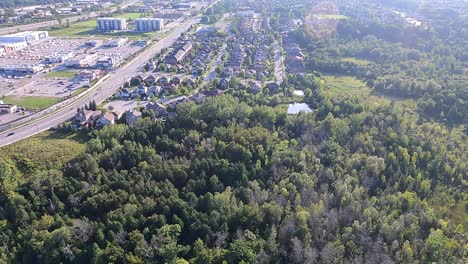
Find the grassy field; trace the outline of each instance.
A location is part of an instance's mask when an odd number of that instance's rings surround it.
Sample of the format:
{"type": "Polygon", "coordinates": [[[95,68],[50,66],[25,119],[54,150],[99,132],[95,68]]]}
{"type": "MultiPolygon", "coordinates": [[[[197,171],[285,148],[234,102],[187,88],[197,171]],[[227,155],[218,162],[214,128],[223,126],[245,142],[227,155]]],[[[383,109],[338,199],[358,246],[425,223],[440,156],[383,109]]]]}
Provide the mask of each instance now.
{"type": "Polygon", "coordinates": [[[40,169],[46,169],[47,165],[52,165],[57,168],[62,164],[67,162],[84,152],[87,138],[84,134],[79,133],[68,135],[47,131],[17,142],[7,146],[0,148],[0,162],[3,162],[9,159],[15,162],[18,167],[25,166],[30,167],[29,170],[40,169]]]}
{"type": "MultiPolygon", "coordinates": [[[[101,32],[97,31],[96,26],[96,19],[92,19],[90,20],[81,22],[73,23],[68,27],[53,29],[49,31],[49,35],[54,36],[86,37],[104,38],[119,37],[127,37],[134,40],[146,37],[153,37],[156,33],[147,33],[143,34],[134,32],[101,32]]],[[[128,21],[131,21],[141,17],[141,13],[124,13],[120,15],[114,15],[114,17],[119,17],[124,18],[128,21]]]]}
{"type": "Polygon", "coordinates": [[[322,81],[324,85],[326,93],[328,97],[357,97],[363,100],[367,101],[370,107],[376,107],[391,104],[391,99],[381,96],[371,95],[371,89],[366,86],[365,83],[351,76],[331,75],[327,75],[322,77],[322,81]]]}
{"type": "Polygon", "coordinates": [[[53,71],[49,73],[44,77],[49,78],[65,78],[70,79],[76,76],[77,72],[75,71],[53,71]]]}
{"type": "Polygon", "coordinates": [[[342,59],[343,61],[353,63],[360,66],[366,66],[370,64],[371,62],[367,60],[359,59],[351,57],[346,57],[342,59]]]}
{"type": "Polygon", "coordinates": [[[57,103],[60,101],[60,98],[52,97],[27,96],[26,96],[6,96],[2,99],[4,103],[11,104],[15,104],[21,107],[23,107],[27,109],[32,109],[39,110],[44,109],[57,103]]]}

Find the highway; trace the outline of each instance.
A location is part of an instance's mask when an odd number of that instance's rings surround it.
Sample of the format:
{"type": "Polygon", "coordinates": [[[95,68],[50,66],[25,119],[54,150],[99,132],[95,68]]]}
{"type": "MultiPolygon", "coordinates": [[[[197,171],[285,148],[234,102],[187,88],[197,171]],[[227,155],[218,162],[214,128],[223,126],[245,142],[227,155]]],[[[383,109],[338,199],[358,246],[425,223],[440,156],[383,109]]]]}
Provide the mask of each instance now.
{"type": "Polygon", "coordinates": [[[76,109],[83,106],[93,100],[100,104],[113,94],[128,80],[139,72],[140,67],[146,63],[148,59],[152,57],[163,49],[168,47],[173,44],[182,33],[188,30],[190,26],[199,22],[200,18],[198,16],[181,23],[179,27],[174,28],[167,36],[154,43],[141,53],[134,59],[121,68],[110,72],[112,76],[106,80],[93,92],[73,102],[68,106],[60,109],[46,116],[39,117],[35,120],[29,123],[7,131],[0,133],[0,147],[10,144],[49,129],[72,118],[76,113],[76,109]]]}

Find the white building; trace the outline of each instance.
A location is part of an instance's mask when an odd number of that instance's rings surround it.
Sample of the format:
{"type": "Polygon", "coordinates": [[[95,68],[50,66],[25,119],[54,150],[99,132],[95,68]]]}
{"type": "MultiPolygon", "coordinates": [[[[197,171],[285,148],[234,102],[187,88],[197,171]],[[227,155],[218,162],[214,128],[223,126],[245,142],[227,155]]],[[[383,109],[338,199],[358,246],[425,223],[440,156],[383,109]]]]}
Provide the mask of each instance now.
{"type": "Polygon", "coordinates": [[[46,63],[50,63],[51,64],[56,63],[60,63],[70,59],[73,58],[74,54],[73,51],[62,51],[58,52],[55,52],[52,54],[45,57],[45,59],[46,63]]]}
{"type": "Polygon", "coordinates": [[[118,30],[116,31],[126,30],[127,28],[126,18],[119,18],[105,17],[103,18],[97,18],[97,29],[100,31],[111,31],[118,30]]]}
{"type": "Polygon", "coordinates": [[[21,32],[13,34],[0,36],[0,43],[20,43],[25,42],[28,44],[30,44],[36,41],[47,38],[48,36],[48,32],[46,31],[24,31],[26,32],[21,32]]]}
{"type": "Polygon", "coordinates": [[[93,54],[82,54],[72,59],[66,60],[65,62],[65,66],[68,67],[72,68],[74,67],[78,68],[83,67],[90,67],[94,64],[97,59],[97,54],[95,53],[91,53],[93,54]]]}
{"type": "Polygon", "coordinates": [[[3,47],[4,52],[8,54],[13,52],[18,51],[28,46],[27,42],[25,41],[21,42],[11,43],[4,43],[0,42],[0,46],[3,47]]]}
{"type": "Polygon", "coordinates": [[[135,30],[138,32],[159,31],[164,29],[164,20],[161,18],[139,18],[135,20],[135,30]]]}
{"type": "Polygon", "coordinates": [[[124,45],[128,42],[128,38],[126,37],[120,37],[122,38],[111,39],[104,44],[105,47],[119,47],[124,45]]]}

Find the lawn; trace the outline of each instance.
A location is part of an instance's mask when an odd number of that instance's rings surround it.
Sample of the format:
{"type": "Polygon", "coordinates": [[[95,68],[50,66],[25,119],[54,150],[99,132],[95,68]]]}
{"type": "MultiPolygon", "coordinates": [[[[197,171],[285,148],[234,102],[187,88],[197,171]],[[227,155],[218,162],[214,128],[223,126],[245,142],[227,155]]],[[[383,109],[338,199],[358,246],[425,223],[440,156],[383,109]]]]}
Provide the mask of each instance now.
{"type": "MultiPolygon", "coordinates": [[[[153,37],[155,33],[143,33],[145,34],[134,32],[103,32],[97,31],[96,26],[96,19],[92,19],[90,20],[81,22],[73,23],[68,27],[53,29],[49,31],[49,35],[54,36],[86,37],[106,38],[119,37],[127,37],[134,40],[146,37],[153,37]]],[[[134,20],[141,17],[141,13],[124,13],[120,15],[114,15],[114,17],[119,17],[127,19],[127,22],[134,20]]]]}
{"type": "Polygon", "coordinates": [[[4,162],[10,160],[16,163],[17,167],[31,171],[38,169],[45,169],[50,165],[55,168],[59,168],[63,164],[69,161],[84,152],[85,148],[85,143],[87,140],[87,136],[81,133],[69,134],[63,134],[55,132],[47,131],[17,142],[7,146],[0,148],[0,162],[4,162]]]}
{"type": "Polygon", "coordinates": [[[367,60],[359,59],[351,57],[346,57],[342,59],[343,61],[353,63],[360,66],[366,66],[370,64],[371,62],[367,60]]]}
{"type": "Polygon", "coordinates": [[[39,110],[47,108],[59,102],[61,98],[51,97],[27,96],[6,96],[1,100],[5,101],[3,102],[9,104],[14,104],[24,108],[29,109],[39,110]]]}
{"type": "Polygon", "coordinates": [[[64,78],[71,79],[76,76],[77,72],[75,71],[53,71],[49,73],[44,77],[49,78],[64,78]]]}

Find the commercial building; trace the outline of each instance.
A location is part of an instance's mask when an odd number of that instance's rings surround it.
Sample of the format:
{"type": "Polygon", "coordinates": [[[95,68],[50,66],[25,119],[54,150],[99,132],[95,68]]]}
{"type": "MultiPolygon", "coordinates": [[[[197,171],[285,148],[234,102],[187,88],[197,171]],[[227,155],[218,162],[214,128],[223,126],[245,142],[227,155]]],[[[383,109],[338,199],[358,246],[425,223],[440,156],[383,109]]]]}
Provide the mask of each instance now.
{"type": "Polygon", "coordinates": [[[122,38],[111,39],[104,44],[105,47],[119,47],[124,45],[128,42],[128,38],[126,37],[120,37],[122,38]]]}
{"type": "Polygon", "coordinates": [[[34,43],[36,41],[47,38],[48,36],[48,32],[46,31],[27,31],[23,32],[7,35],[0,36],[0,43],[8,44],[15,43],[20,43],[25,42],[28,44],[34,43]]]}
{"type": "Polygon", "coordinates": [[[13,113],[17,111],[17,106],[12,104],[2,104],[4,103],[0,104],[0,113],[13,113]]]}
{"type": "Polygon", "coordinates": [[[119,66],[122,62],[122,58],[118,57],[106,57],[99,59],[96,63],[96,67],[100,69],[111,69],[119,66]]]}
{"type": "Polygon", "coordinates": [[[73,58],[74,54],[73,51],[61,51],[59,52],[55,52],[51,55],[45,57],[45,62],[50,64],[57,63],[61,63],[72,58],[73,58]]]}
{"type": "Polygon", "coordinates": [[[3,47],[4,52],[7,54],[13,53],[16,51],[18,51],[28,46],[27,42],[23,41],[24,42],[8,43],[1,43],[0,41],[0,47],[3,47]]]}
{"type": "Polygon", "coordinates": [[[97,54],[95,53],[91,53],[93,54],[82,54],[72,59],[66,60],[65,62],[65,66],[67,67],[74,68],[87,67],[91,67],[97,59],[97,54]]]}
{"type": "Polygon", "coordinates": [[[41,64],[29,64],[17,65],[10,64],[6,65],[0,65],[0,72],[3,72],[7,74],[19,75],[28,74],[34,74],[39,72],[43,70],[44,66],[41,64]]]}
{"type": "Polygon", "coordinates": [[[98,18],[97,21],[97,29],[100,31],[113,31],[115,30],[119,31],[128,29],[127,28],[126,18],[119,18],[105,17],[103,18],[98,18]]]}
{"type": "Polygon", "coordinates": [[[140,18],[135,20],[135,28],[137,32],[138,32],[159,31],[164,29],[164,20],[160,18],[140,18]]]}

